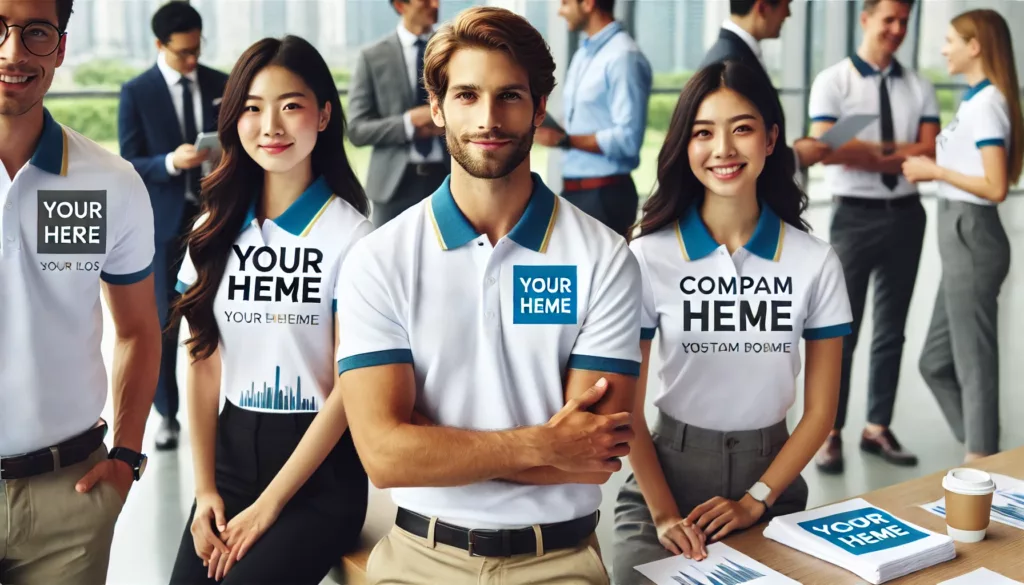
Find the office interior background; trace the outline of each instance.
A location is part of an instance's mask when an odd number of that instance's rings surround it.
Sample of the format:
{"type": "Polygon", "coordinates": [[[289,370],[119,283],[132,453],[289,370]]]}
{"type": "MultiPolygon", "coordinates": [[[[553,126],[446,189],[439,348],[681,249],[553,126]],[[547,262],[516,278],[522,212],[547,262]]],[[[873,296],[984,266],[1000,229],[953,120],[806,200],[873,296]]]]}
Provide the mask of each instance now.
{"type": "MultiPolygon", "coordinates": [[[[896,468],[861,454],[856,447],[865,414],[868,355],[872,325],[869,311],[866,315],[855,359],[847,429],[844,434],[847,466],[844,476],[821,476],[811,464],[803,473],[810,487],[810,506],[828,503],[957,465],[964,456],[916,368],[939,279],[939,261],[935,237],[933,187],[922,185],[929,222],[909,319],[893,429],[907,448],[919,455],[921,464],[914,468],[896,468]]],[[[46,104],[57,120],[117,152],[117,106],[119,85],[153,65],[156,53],[149,19],[164,0],[77,0],[68,30],[68,57],[57,73],[46,104]]],[[[244,49],[261,37],[294,34],[308,39],[320,50],[334,71],[344,106],[351,65],[360,47],[394,30],[398,18],[387,0],[190,0],[205,18],[201,62],[227,72],[244,49]]],[[[657,156],[681,88],[716,37],[722,21],[729,16],[729,0],[617,0],[616,13],[643,50],[655,72],[645,143],[634,178],[642,201],[655,185],[657,156]]],[[[111,584],[166,583],[192,501],[192,471],[186,419],[178,451],[154,452],[151,442],[159,417],[152,416],[145,446],[151,458],[146,478],[134,487],[116,530],[109,577],[111,584]]],[[[806,133],[806,100],[816,74],[853,52],[860,41],[859,17],[862,0],[794,0],[780,39],[763,42],[765,60],[783,96],[789,142],[806,133]]],[[[1020,392],[1024,375],[1024,338],[1018,333],[1024,318],[1024,268],[1018,258],[1024,251],[1024,198],[1019,184],[999,208],[1015,256],[1000,298],[1002,449],[1024,445],[1024,392],[1020,392]]],[[[943,126],[951,120],[967,85],[948,75],[940,51],[950,18],[967,9],[985,7],[996,9],[1011,23],[1024,22],[1024,0],[918,0],[912,13],[910,31],[898,55],[903,64],[921,71],[936,84],[943,126]]],[[[562,83],[572,52],[582,39],[569,32],[557,14],[558,0],[489,0],[526,16],[548,41],[558,65],[556,77],[562,83]]],[[[812,202],[807,217],[815,234],[827,240],[831,198],[823,184],[821,166],[812,168],[805,184],[812,202]]],[[[605,485],[599,540],[609,548],[615,495],[628,472],[628,464],[605,485]]],[[[531,164],[557,193],[560,186],[559,153],[535,145],[531,164]]],[[[390,522],[391,509],[386,493],[373,491],[368,522],[390,522]]],[[[348,155],[360,179],[365,178],[370,149],[348,146],[348,155]]],[[[472,0],[440,0],[440,20],[447,20],[464,8],[480,3],[472,0]]],[[[1024,80],[1024,36],[1014,39],[1019,76],[1024,80]]],[[[105,320],[104,356],[109,366],[112,355],[112,322],[105,320]]],[[[561,109],[561,88],[556,86],[548,111],[558,119],[561,109]]],[[[800,417],[800,395],[789,417],[791,428],[800,417]]],[[[185,363],[178,366],[184,395],[185,363]]],[[[104,416],[110,421],[112,410],[109,402],[104,416]]]]}

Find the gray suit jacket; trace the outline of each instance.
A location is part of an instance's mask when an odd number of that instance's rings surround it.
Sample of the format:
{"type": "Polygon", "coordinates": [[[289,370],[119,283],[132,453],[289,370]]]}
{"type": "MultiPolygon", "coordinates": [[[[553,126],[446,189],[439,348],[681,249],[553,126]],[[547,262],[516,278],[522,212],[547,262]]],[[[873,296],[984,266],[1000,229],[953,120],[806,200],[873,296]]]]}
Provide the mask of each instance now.
{"type": "Polygon", "coordinates": [[[397,33],[393,32],[360,51],[349,86],[348,119],[348,138],[354,146],[373,145],[367,177],[366,192],[371,201],[386,202],[392,200],[409,160],[411,141],[406,138],[403,114],[415,106],[415,93],[410,84],[402,46],[397,33]]]}

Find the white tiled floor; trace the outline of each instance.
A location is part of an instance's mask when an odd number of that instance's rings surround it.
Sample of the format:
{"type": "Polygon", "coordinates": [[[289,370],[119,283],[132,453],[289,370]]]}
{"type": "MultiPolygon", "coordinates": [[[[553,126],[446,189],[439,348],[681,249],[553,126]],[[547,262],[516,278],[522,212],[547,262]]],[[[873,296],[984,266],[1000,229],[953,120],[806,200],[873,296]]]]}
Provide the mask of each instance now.
{"type": "MultiPolygon", "coordinates": [[[[811,467],[803,472],[811,491],[811,505],[821,504],[957,465],[962,457],[962,450],[949,432],[934,401],[917,372],[917,362],[932,309],[934,291],[939,278],[939,264],[934,233],[934,221],[930,219],[921,266],[907,329],[904,361],[893,428],[905,445],[920,456],[920,465],[913,469],[894,468],[862,455],[856,449],[856,439],[865,415],[868,342],[860,344],[856,356],[846,438],[847,472],[841,477],[823,477],[811,467]]],[[[148,474],[133,490],[117,527],[109,576],[110,584],[166,584],[192,499],[192,472],[186,427],[183,444],[178,452],[158,453],[152,450],[152,438],[157,423],[155,415],[150,421],[147,442],[151,458],[148,474]]],[[[1024,397],[1019,380],[1024,379],[1024,361],[1014,358],[1024,354],[1024,338],[1018,334],[1014,325],[1024,320],[1024,268],[1015,262],[1001,296],[1002,414],[1002,445],[1004,449],[1024,445],[1024,427],[1009,424],[1024,412],[1024,397]]],[[[1000,207],[1005,226],[1015,249],[1024,244],[1024,197],[1013,197],[1000,207]]],[[[604,488],[605,501],[599,535],[604,547],[610,546],[611,522],[615,495],[626,474],[625,470],[616,475],[604,488]]],[[[827,205],[817,205],[807,213],[815,232],[826,237],[830,211],[827,205]]],[[[860,339],[870,340],[870,316],[860,339]]],[[[791,422],[799,418],[799,399],[790,417],[791,422]]],[[[934,202],[928,201],[925,207],[933,218],[934,202]]],[[[105,357],[110,358],[110,340],[106,340],[105,357]]],[[[814,199],[820,203],[825,194],[815,193],[814,199]]]]}

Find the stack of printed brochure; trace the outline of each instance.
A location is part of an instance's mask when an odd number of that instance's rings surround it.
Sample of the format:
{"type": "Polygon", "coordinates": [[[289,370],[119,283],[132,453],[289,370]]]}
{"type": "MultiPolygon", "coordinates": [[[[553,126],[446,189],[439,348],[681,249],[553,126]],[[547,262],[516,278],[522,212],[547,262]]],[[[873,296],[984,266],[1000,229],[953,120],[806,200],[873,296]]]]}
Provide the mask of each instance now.
{"type": "Polygon", "coordinates": [[[935,533],[897,518],[862,499],[858,498],[841,503],[772,519],[764,533],[765,537],[843,568],[876,585],[955,558],[956,554],[952,539],[945,535],[935,533]]]}

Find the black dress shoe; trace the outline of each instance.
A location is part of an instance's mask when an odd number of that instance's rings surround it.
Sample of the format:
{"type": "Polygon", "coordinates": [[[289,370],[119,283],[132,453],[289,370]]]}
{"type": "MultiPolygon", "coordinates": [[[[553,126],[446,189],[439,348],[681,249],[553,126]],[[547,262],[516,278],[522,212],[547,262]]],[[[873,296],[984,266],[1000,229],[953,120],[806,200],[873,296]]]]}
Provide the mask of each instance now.
{"type": "Polygon", "coordinates": [[[840,435],[830,435],[819,449],[815,456],[815,463],[817,468],[823,473],[832,475],[841,474],[844,470],[844,461],[842,451],[842,443],[840,435]]]}
{"type": "Polygon", "coordinates": [[[164,418],[157,433],[155,441],[155,446],[157,450],[173,450],[177,448],[179,440],[180,429],[180,425],[176,419],[164,418]]]}
{"type": "Polygon", "coordinates": [[[880,456],[889,463],[900,466],[915,466],[918,462],[917,456],[904,450],[889,428],[880,433],[872,434],[865,430],[862,435],[860,447],[862,451],[880,456]]]}

